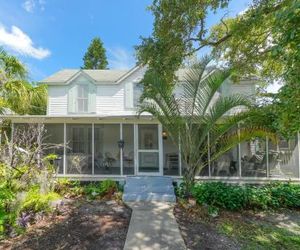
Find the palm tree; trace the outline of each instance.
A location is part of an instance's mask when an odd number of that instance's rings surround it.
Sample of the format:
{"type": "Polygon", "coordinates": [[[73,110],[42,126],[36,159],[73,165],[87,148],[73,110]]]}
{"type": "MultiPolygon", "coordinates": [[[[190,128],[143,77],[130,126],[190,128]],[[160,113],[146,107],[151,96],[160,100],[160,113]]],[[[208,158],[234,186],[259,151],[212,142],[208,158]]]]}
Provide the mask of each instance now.
{"type": "Polygon", "coordinates": [[[46,109],[47,91],[46,86],[34,86],[27,81],[27,72],[25,66],[14,56],[7,54],[4,50],[0,48],[0,113],[2,113],[7,109],[11,110],[18,114],[44,114],[46,109]]]}
{"type": "MultiPolygon", "coordinates": [[[[153,115],[162,125],[173,141],[180,149],[182,159],[187,167],[185,170],[184,175],[187,185],[193,185],[195,177],[199,172],[211,162],[216,160],[223,154],[231,149],[242,141],[248,140],[254,137],[262,137],[269,133],[261,125],[253,123],[256,112],[251,109],[252,105],[251,100],[241,95],[220,96],[218,91],[223,83],[230,75],[230,70],[213,70],[209,72],[207,66],[210,60],[207,56],[199,62],[193,65],[185,77],[185,80],[182,85],[183,89],[182,93],[178,97],[174,93],[174,83],[171,84],[166,82],[154,72],[149,72],[144,80],[144,91],[141,97],[141,102],[139,113],[147,112],[153,115]],[[242,106],[244,111],[234,112],[238,108],[240,111],[242,106]],[[237,133],[237,126],[241,127],[237,133]]],[[[270,137],[274,138],[273,134],[270,133],[270,137]]]]}

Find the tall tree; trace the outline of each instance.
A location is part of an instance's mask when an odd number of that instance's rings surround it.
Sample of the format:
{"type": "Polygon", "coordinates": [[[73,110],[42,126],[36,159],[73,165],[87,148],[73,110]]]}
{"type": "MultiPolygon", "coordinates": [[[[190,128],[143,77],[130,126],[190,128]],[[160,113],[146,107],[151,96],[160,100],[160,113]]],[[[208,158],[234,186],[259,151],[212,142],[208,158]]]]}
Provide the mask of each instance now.
{"type": "Polygon", "coordinates": [[[141,44],[136,46],[138,62],[145,64],[148,64],[150,71],[153,69],[162,76],[170,81],[174,78],[174,73],[182,63],[185,57],[191,55],[204,46],[211,45],[222,41],[215,41],[211,44],[206,40],[208,29],[206,26],[206,18],[210,11],[216,11],[220,8],[225,8],[228,4],[229,0],[154,0],[149,9],[154,16],[154,23],[153,32],[151,36],[147,38],[142,38],[141,44]]]}
{"type": "Polygon", "coordinates": [[[214,47],[214,52],[217,58],[220,58],[226,62],[235,69],[237,75],[255,74],[265,78],[266,80],[283,79],[291,73],[294,77],[297,72],[300,82],[300,30],[299,26],[300,20],[300,4],[299,0],[256,0],[252,5],[241,14],[234,18],[229,18],[212,28],[208,40],[213,41],[218,40],[222,37],[228,36],[223,42],[214,47]]]}
{"type": "Polygon", "coordinates": [[[248,140],[256,136],[262,137],[268,134],[270,138],[274,138],[273,134],[268,132],[259,122],[261,120],[255,120],[256,112],[251,109],[252,104],[245,96],[237,95],[221,96],[214,102],[214,96],[224,81],[231,73],[227,70],[217,70],[206,75],[207,64],[211,61],[206,57],[203,60],[192,66],[183,83],[183,93],[179,96],[175,97],[173,89],[174,83],[167,83],[160,75],[153,72],[147,75],[145,79],[146,83],[145,88],[149,89],[143,93],[141,100],[140,113],[144,112],[148,112],[158,119],[177,147],[181,149],[181,156],[186,166],[184,174],[187,184],[192,185],[195,177],[203,168],[209,164],[208,161],[214,161],[223,154],[238,144],[239,142],[248,140]],[[244,112],[234,112],[233,116],[226,115],[229,111],[242,106],[246,108],[244,112]],[[239,133],[235,130],[239,123],[240,129],[239,133]],[[210,157],[207,156],[210,151],[210,157]]]}
{"type": "Polygon", "coordinates": [[[108,65],[108,63],[106,55],[106,51],[103,45],[103,43],[99,37],[95,37],[91,42],[83,58],[84,64],[83,69],[106,69],[108,65]]]}
{"type": "Polygon", "coordinates": [[[299,28],[300,18],[300,0],[253,0],[251,5],[242,13],[233,18],[222,18],[219,24],[209,29],[206,22],[208,11],[218,11],[222,8],[226,9],[230,0],[155,0],[149,8],[154,16],[154,27],[151,37],[142,39],[141,45],[137,46],[137,55],[140,62],[149,64],[150,68],[154,68],[164,74],[173,74],[186,57],[206,47],[212,48],[216,57],[228,62],[230,67],[235,70],[236,75],[259,74],[269,80],[281,77],[292,71],[299,73],[300,63],[300,32],[299,28]]]}
{"type": "Polygon", "coordinates": [[[155,0],[149,8],[154,16],[154,27],[151,37],[142,39],[141,45],[136,47],[139,61],[150,66],[146,75],[154,71],[158,73],[165,78],[170,79],[174,78],[174,73],[186,58],[205,47],[211,48],[215,59],[226,63],[232,70],[232,78],[236,79],[248,75],[256,75],[260,77],[262,83],[267,84],[276,80],[282,82],[285,86],[278,95],[274,95],[271,106],[266,107],[267,113],[272,115],[274,128],[287,136],[300,129],[300,123],[297,115],[300,105],[300,101],[296,90],[300,89],[300,0],[253,0],[245,11],[232,18],[222,18],[218,24],[211,28],[207,27],[206,19],[209,11],[218,11],[222,8],[226,10],[229,1],[215,0],[155,0]],[[288,107],[291,103],[295,104],[288,107]]]}
{"type": "Polygon", "coordinates": [[[0,49],[0,113],[4,113],[5,109],[9,109],[18,114],[46,114],[47,94],[47,88],[43,85],[39,86],[35,86],[27,81],[27,73],[26,69],[22,63],[14,56],[8,54],[2,49],[0,49]]]}

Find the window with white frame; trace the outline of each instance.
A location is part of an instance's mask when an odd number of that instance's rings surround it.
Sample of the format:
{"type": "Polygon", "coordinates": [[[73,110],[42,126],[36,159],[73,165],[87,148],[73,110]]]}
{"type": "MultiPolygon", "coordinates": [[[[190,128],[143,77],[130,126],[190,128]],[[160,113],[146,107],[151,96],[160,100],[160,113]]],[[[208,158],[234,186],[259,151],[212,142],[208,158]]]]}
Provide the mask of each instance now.
{"type": "Polygon", "coordinates": [[[77,109],[79,113],[84,113],[88,112],[88,100],[89,86],[87,85],[78,85],[77,98],[77,109]]]}

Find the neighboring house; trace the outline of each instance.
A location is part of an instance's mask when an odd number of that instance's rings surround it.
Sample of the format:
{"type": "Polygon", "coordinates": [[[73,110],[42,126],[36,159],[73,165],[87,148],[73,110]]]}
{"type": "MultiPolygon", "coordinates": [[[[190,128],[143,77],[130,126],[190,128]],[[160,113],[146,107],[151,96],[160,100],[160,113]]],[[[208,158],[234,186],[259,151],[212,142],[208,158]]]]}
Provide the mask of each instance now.
{"type": "MultiPolygon", "coordinates": [[[[26,116],[8,115],[1,117],[12,119],[14,129],[25,123],[44,123],[48,134],[48,142],[65,145],[61,149],[54,152],[59,156],[56,162],[59,175],[86,179],[99,179],[104,177],[119,178],[129,175],[166,175],[175,177],[181,177],[184,170],[184,165],[178,153],[178,148],[174,146],[167,134],[157,120],[147,113],[137,117],[137,108],[142,89],[140,82],[145,72],[146,68],[138,66],[130,70],[78,70],[68,69],[59,71],[40,82],[48,85],[48,101],[47,114],[42,116],[26,116]]],[[[211,162],[209,166],[201,172],[199,178],[211,179],[244,180],[260,180],[290,178],[295,179],[299,178],[299,141],[296,136],[295,140],[282,141],[277,145],[273,145],[269,140],[256,140],[241,144],[223,156],[216,162],[211,162]]],[[[255,82],[250,80],[244,80],[238,83],[226,82],[219,91],[217,95],[225,95],[235,93],[241,93],[253,98],[255,94],[255,82]]],[[[177,73],[179,81],[174,93],[177,94],[182,90],[181,82],[187,69],[180,69],[177,73]]]]}

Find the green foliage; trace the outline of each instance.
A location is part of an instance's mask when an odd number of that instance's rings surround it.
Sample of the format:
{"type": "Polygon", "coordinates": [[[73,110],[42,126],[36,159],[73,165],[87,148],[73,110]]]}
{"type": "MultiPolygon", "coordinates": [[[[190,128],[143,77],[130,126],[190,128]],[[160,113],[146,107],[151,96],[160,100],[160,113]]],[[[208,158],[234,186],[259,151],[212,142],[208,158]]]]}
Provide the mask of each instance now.
{"type": "Polygon", "coordinates": [[[204,182],[206,183],[196,184],[192,191],[193,196],[194,196],[199,204],[205,204],[221,208],[232,210],[239,210],[247,206],[247,192],[245,187],[239,186],[229,185],[224,183],[218,182],[204,182]]]}
{"type": "Polygon", "coordinates": [[[0,185],[0,236],[4,233],[5,229],[5,225],[9,220],[10,222],[12,217],[16,217],[14,213],[9,213],[11,204],[15,199],[15,194],[12,189],[8,186],[6,182],[2,182],[0,185]]]}
{"type": "Polygon", "coordinates": [[[0,49],[0,113],[1,113],[8,108],[18,114],[35,114],[37,115],[46,113],[47,95],[47,87],[43,85],[37,86],[36,87],[33,83],[29,83],[26,69],[24,65],[14,56],[7,54],[4,50],[0,49]]]}
{"type": "Polygon", "coordinates": [[[141,97],[141,103],[139,113],[147,112],[153,115],[161,124],[177,147],[180,145],[182,159],[188,167],[184,173],[186,182],[192,183],[195,177],[204,167],[208,165],[208,150],[210,151],[210,160],[213,161],[229,150],[234,147],[240,142],[246,141],[254,137],[265,137],[267,134],[270,138],[274,138],[274,135],[264,128],[265,124],[254,123],[256,114],[252,108],[251,100],[242,95],[234,94],[226,96],[220,96],[217,101],[212,102],[214,97],[224,82],[230,75],[230,70],[215,70],[206,75],[207,66],[212,59],[205,56],[202,60],[194,64],[187,73],[185,79],[182,83],[183,92],[175,97],[174,92],[175,82],[167,82],[161,77],[159,73],[152,72],[145,77],[143,82],[145,85],[144,92],[141,97]],[[245,108],[246,112],[240,112],[230,116],[227,115],[230,111],[241,106],[245,108]],[[235,129],[238,123],[240,126],[240,134],[235,129]],[[208,135],[210,143],[208,148],[208,135]]]}
{"type": "Polygon", "coordinates": [[[300,114],[299,116],[300,110],[300,77],[298,83],[296,78],[291,78],[293,79],[288,78],[288,82],[281,88],[279,92],[275,97],[273,104],[269,107],[272,111],[274,119],[272,124],[277,131],[286,138],[290,138],[296,135],[300,130],[300,114]]]}
{"type": "Polygon", "coordinates": [[[204,183],[199,183],[194,186],[192,190],[193,195],[199,204],[204,204],[230,210],[240,210],[246,208],[257,209],[296,208],[300,208],[300,185],[276,182],[261,186],[244,186],[232,185],[219,182],[206,182],[204,183]]]}
{"type": "Polygon", "coordinates": [[[84,191],[83,187],[81,186],[79,181],[73,181],[67,178],[58,178],[55,183],[54,187],[54,191],[60,194],[60,195],[75,196],[75,197],[78,196],[82,195],[84,191]]]}
{"type": "Polygon", "coordinates": [[[214,53],[227,61],[235,70],[238,75],[253,74],[259,74],[269,79],[280,78],[293,72],[298,72],[298,84],[299,82],[299,63],[300,55],[299,48],[300,38],[298,24],[300,21],[300,4],[298,0],[259,0],[254,2],[243,14],[236,17],[227,19],[212,28],[209,40],[216,40],[228,34],[228,38],[221,43],[214,47],[214,53]]]}
{"type": "Polygon", "coordinates": [[[20,210],[22,212],[32,212],[36,213],[42,211],[47,212],[51,211],[51,209],[50,202],[59,199],[60,197],[57,193],[53,192],[50,192],[45,194],[41,193],[39,187],[37,186],[33,186],[27,193],[25,198],[23,202],[22,203],[20,210]]]}
{"type": "Polygon", "coordinates": [[[115,193],[118,189],[117,184],[115,181],[111,180],[106,180],[96,183],[91,183],[84,187],[84,192],[87,196],[90,199],[94,199],[98,197],[102,197],[106,195],[111,195],[115,193]]]}
{"type": "Polygon", "coordinates": [[[89,46],[86,53],[85,54],[83,59],[84,63],[83,69],[106,69],[108,65],[108,62],[106,56],[106,51],[100,38],[97,37],[92,40],[90,45],[89,46]]]}
{"type": "Polygon", "coordinates": [[[156,70],[162,78],[168,81],[172,80],[174,76],[174,72],[178,69],[187,55],[190,55],[204,45],[206,45],[206,34],[208,31],[206,25],[206,18],[210,11],[216,11],[220,8],[225,8],[228,4],[229,0],[183,0],[179,1],[169,0],[154,0],[149,9],[152,13],[154,17],[154,25],[151,37],[143,38],[141,44],[136,47],[138,60],[143,64],[147,64],[150,70],[156,70]]]}

